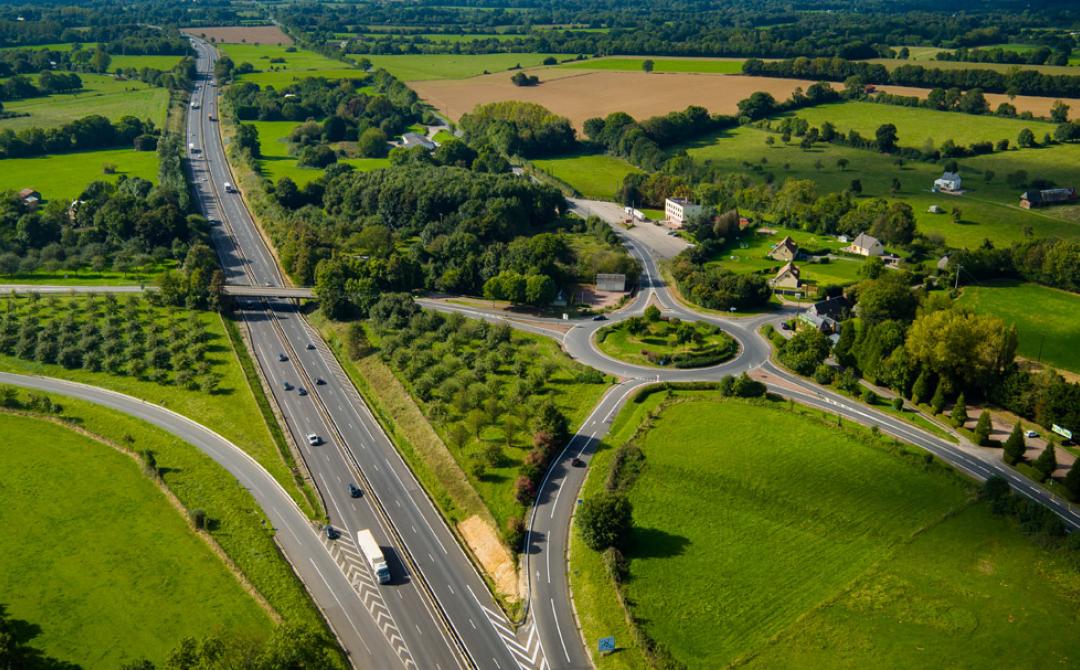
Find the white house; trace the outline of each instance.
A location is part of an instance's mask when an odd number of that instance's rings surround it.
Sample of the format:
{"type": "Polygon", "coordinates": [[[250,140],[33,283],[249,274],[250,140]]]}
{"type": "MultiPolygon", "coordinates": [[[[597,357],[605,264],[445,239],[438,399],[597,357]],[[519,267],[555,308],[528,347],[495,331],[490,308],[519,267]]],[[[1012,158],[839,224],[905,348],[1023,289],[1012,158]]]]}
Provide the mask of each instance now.
{"type": "Polygon", "coordinates": [[[784,266],[770,282],[774,289],[797,289],[801,287],[800,269],[793,263],[789,262],[784,266]]]}
{"type": "Polygon", "coordinates": [[[850,246],[846,247],[844,250],[850,253],[866,256],[882,256],[884,253],[884,248],[880,241],[873,237],[865,233],[860,233],[855,239],[850,246]]]}
{"type": "Polygon", "coordinates": [[[684,226],[687,220],[701,213],[704,208],[700,205],[693,204],[689,200],[678,198],[667,198],[665,202],[665,219],[669,225],[676,228],[680,228],[684,226]]]}
{"type": "Polygon", "coordinates": [[[941,177],[934,181],[933,191],[938,192],[957,192],[961,191],[962,185],[962,179],[958,173],[950,172],[944,172],[941,177]]]}
{"type": "Polygon", "coordinates": [[[401,144],[405,148],[410,149],[418,146],[430,151],[436,148],[435,143],[423,136],[413,132],[403,134],[401,144]]]}

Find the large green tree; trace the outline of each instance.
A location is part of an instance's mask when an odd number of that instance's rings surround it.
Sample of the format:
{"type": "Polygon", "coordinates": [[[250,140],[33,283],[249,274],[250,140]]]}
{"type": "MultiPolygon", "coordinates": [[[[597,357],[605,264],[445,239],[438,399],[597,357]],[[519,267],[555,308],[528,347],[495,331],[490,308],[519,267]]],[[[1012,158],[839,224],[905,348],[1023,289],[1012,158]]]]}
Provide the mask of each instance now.
{"type": "Polygon", "coordinates": [[[586,499],[580,507],[575,516],[576,524],[583,540],[587,546],[596,551],[602,551],[610,547],[620,547],[625,546],[633,526],[632,517],[632,505],[624,495],[605,491],[586,499]]]}

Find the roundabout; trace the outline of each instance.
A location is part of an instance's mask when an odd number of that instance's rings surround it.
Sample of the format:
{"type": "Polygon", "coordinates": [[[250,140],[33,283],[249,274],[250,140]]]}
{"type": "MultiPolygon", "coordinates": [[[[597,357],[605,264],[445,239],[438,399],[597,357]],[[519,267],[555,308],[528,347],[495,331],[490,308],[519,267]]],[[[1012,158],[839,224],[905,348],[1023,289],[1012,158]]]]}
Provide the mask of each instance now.
{"type": "Polygon", "coordinates": [[[677,317],[664,317],[656,307],[646,309],[645,315],[630,317],[596,331],[593,337],[594,347],[609,357],[629,364],[659,368],[694,369],[714,366],[725,362],[738,355],[739,347],[735,340],[716,325],[701,321],[685,321],[677,317]]]}

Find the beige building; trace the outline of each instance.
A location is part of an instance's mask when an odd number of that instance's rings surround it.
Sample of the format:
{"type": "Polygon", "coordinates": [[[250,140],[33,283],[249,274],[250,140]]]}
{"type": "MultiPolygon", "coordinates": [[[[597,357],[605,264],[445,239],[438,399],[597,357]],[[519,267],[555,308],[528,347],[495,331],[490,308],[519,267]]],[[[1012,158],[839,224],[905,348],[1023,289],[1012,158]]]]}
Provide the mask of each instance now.
{"type": "Polygon", "coordinates": [[[692,203],[688,200],[679,198],[667,198],[665,202],[665,219],[669,226],[680,228],[684,226],[687,220],[699,214],[703,211],[703,207],[692,203]]]}
{"type": "Polygon", "coordinates": [[[798,267],[789,261],[777,274],[770,282],[771,286],[775,289],[797,289],[801,287],[800,272],[798,267]]]}
{"type": "Polygon", "coordinates": [[[843,249],[850,253],[866,256],[883,256],[885,249],[879,240],[865,233],[860,233],[855,239],[850,246],[843,249]]]}
{"type": "Polygon", "coordinates": [[[772,247],[768,255],[771,259],[784,262],[790,262],[795,260],[798,254],[798,245],[794,242],[790,236],[785,236],[782,240],[772,247]]]}

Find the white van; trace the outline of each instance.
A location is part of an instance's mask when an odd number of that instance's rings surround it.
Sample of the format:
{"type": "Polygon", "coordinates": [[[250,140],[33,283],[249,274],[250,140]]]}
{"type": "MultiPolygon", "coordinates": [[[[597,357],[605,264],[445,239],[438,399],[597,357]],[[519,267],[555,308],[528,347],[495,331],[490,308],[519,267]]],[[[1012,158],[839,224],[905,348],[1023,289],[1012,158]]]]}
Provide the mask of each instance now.
{"type": "Polygon", "coordinates": [[[226,193],[234,193],[235,191],[234,187],[233,186],[230,182],[224,182],[224,188],[226,193]]]}

